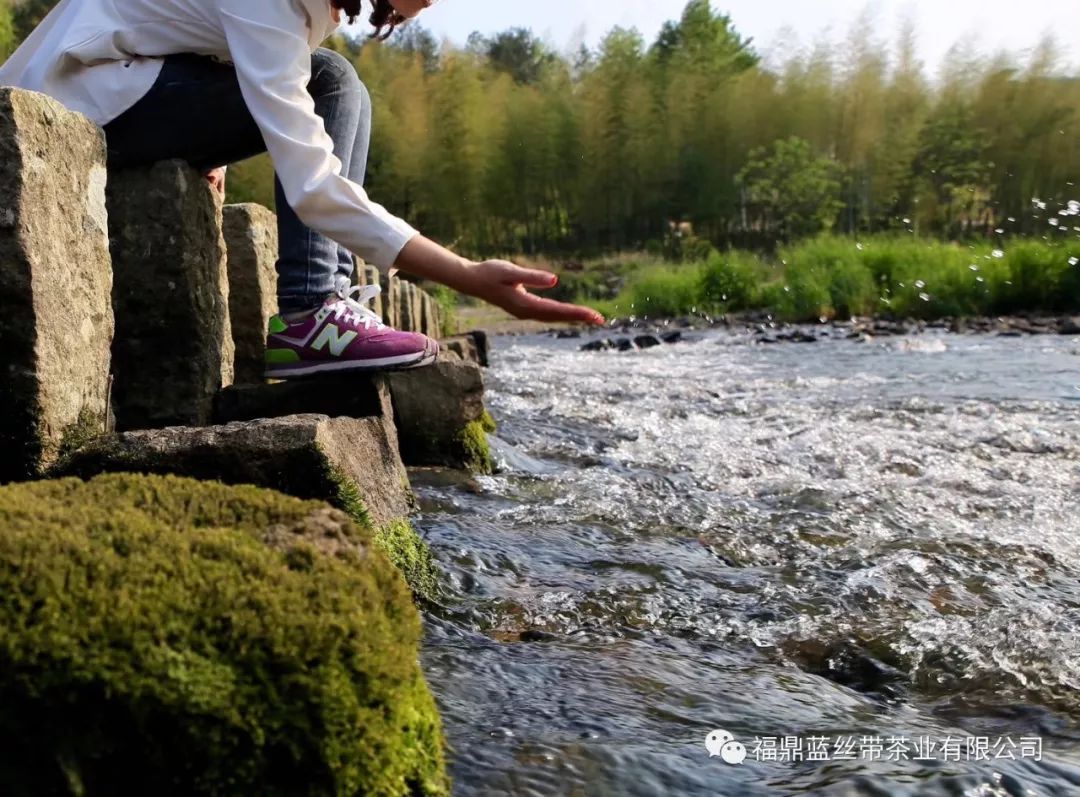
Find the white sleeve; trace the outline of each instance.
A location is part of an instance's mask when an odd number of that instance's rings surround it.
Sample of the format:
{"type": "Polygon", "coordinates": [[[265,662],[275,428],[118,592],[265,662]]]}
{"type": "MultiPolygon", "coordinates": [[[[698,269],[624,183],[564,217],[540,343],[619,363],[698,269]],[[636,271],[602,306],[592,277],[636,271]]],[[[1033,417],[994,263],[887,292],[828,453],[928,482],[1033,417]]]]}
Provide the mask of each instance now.
{"type": "Polygon", "coordinates": [[[418,233],[413,227],[370,200],[363,188],[341,175],[341,162],[333,154],[333,144],[307,90],[311,75],[311,52],[306,37],[310,19],[298,0],[220,0],[222,24],[243,97],[260,130],[290,206],[308,227],[330,238],[380,269],[390,270],[404,245],[418,233]]]}

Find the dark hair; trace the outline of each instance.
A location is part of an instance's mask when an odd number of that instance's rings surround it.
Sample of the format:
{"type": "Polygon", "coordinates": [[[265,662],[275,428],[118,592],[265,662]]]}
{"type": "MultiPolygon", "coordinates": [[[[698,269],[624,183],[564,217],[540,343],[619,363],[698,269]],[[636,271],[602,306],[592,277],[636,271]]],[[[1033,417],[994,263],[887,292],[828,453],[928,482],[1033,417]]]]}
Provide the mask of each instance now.
{"type": "MultiPolygon", "coordinates": [[[[405,17],[396,11],[389,0],[371,0],[374,7],[369,20],[370,24],[376,28],[371,37],[381,40],[387,39],[393,32],[396,27],[406,21],[405,17]]],[[[361,13],[363,0],[332,0],[333,5],[343,11],[351,24],[361,13]]]]}

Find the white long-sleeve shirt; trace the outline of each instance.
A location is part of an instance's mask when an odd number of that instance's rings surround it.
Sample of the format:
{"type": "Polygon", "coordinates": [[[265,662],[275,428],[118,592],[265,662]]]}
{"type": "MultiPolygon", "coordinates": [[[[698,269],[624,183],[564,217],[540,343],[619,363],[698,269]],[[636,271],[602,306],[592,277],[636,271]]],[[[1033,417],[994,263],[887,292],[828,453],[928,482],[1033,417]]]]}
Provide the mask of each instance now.
{"type": "Polygon", "coordinates": [[[234,63],[245,103],[262,134],[289,203],[303,222],[381,269],[389,269],[417,230],[369,199],[363,188],[341,175],[341,163],[333,154],[333,145],[307,91],[313,51],[338,27],[328,0],[62,0],[0,70],[0,86],[12,86],[45,93],[102,125],[118,117],[146,94],[158,78],[165,55],[191,53],[218,57],[234,63]]]}

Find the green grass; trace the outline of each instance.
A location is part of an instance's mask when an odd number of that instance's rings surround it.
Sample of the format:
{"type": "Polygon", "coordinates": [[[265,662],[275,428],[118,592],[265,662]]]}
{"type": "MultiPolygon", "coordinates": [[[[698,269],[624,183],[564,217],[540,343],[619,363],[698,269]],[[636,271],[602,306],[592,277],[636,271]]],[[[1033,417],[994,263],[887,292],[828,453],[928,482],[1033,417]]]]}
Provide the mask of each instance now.
{"type": "Polygon", "coordinates": [[[622,287],[614,297],[598,299],[587,294],[576,297],[609,316],[668,317],[694,314],[709,315],[755,309],[769,310],[782,320],[799,321],[878,315],[927,319],[1036,312],[1067,313],[1080,311],[1080,260],[1080,241],[1015,241],[997,250],[989,244],[964,245],[904,237],[881,236],[858,240],[833,236],[823,236],[783,248],[770,260],[742,251],[715,252],[699,262],[645,265],[620,272],[622,287]]]}

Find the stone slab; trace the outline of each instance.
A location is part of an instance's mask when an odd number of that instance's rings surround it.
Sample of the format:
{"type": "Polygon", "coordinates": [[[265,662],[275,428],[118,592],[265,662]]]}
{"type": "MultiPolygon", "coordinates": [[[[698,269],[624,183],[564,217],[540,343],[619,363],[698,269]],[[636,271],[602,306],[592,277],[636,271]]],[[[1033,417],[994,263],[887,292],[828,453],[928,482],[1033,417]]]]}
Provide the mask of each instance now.
{"type": "Polygon", "coordinates": [[[89,120],[41,94],[3,87],[0,91],[0,349],[4,354],[0,370],[4,407],[0,417],[0,482],[40,477],[64,449],[105,430],[107,424],[111,344],[115,327],[111,302],[112,272],[107,229],[105,147],[103,132],[89,120]]]}
{"type": "Polygon", "coordinates": [[[354,509],[350,504],[359,498],[375,528],[408,516],[410,505],[408,478],[398,454],[396,438],[388,434],[383,418],[332,418],[322,415],[296,415],[207,427],[177,427],[129,432],[102,438],[77,451],[64,466],[63,474],[87,478],[105,472],[128,472],[177,475],[232,484],[250,484],[270,488],[299,498],[324,500],[341,508],[354,509]]]}

